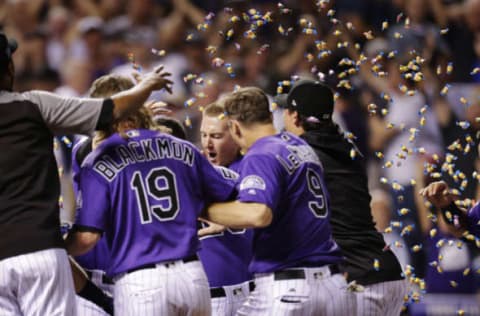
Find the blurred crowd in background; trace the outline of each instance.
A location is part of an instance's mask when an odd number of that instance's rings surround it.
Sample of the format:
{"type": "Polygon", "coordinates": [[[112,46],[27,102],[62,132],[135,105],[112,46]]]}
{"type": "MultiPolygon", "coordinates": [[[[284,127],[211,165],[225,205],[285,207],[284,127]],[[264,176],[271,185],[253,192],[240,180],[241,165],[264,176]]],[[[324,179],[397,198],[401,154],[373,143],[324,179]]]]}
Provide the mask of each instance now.
{"type": "MultiPolygon", "coordinates": [[[[419,293],[476,293],[479,286],[480,266],[479,241],[469,236],[452,236],[446,225],[417,194],[419,189],[431,181],[443,179],[456,188],[467,206],[479,197],[480,164],[478,153],[480,119],[480,0],[312,0],[256,1],[226,0],[0,0],[0,20],[4,31],[17,39],[20,45],[14,59],[17,75],[15,90],[43,89],[69,96],[86,96],[93,80],[104,74],[113,73],[136,77],[162,63],[173,76],[173,94],[157,93],[150,98],[161,103],[157,115],[173,115],[186,125],[189,140],[198,144],[201,108],[238,86],[259,86],[272,97],[287,90],[297,78],[312,78],[326,82],[336,91],[335,120],[345,132],[345,136],[356,141],[359,151],[350,153],[352,159],[361,154],[367,157],[374,216],[389,245],[399,257],[419,293]]],[[[281,112],[272,104],[278,130],[282,129],[281,112]]]]}

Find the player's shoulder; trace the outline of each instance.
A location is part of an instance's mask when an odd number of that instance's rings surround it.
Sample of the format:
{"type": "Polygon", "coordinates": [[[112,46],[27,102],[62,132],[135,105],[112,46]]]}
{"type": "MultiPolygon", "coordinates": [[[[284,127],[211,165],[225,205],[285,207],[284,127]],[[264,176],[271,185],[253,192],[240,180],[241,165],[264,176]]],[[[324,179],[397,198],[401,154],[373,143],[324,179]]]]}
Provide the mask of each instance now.
{"type": "Polygon", "coordinates": [[[85,156],[83,161],[81,165],[83,167],[90,167],[94,164],[105,155],[112,154],[117,146],[125,141],[124,139],[117,134],[113,134],[113,135],[104,140],[94,149],[85,156]]]}
{"type": "Polygon", "coordinates": [[[82,136],[78,136],[80,137],[76,137],[73,148],[72,149],[72,164],[75,171],[78,171],[83,162],[88,155],[92,150],[92,140],[90,137],[82,136]]]}
{"type": "Polygon", "coordinates": [[[277,139],[282,141],[283,143],[297,145],[308,145],[308,144],[305,140],[300,137],[289,132],[284,131],[276,135],[275,135],[277,139]]]}
{"type": "Polygon", "coordinates": [[[239,173],[239,171],[243,157],[243,155],[239,155],[236,160],[234,160],[229,166],[228,164],[228,169],[235,171],[237,173],[239,173]]]}
{"type": "Polygon", "coordinates": [[[225,179],[232,180],[237,180],[239,177],[239,173],[238,173],[232,169],[222,166],[220,166],[214,165],[215,170],[221,174],[225,179]]]}
{"type": "Polygon", "coordinates": [[[288,148],[294,146],[309,146],[306,142],[300,138],[290,133],[286,132],[282,132],[277,134],[261,138],[250,148],[246,156],[250,156],[265,157],[272,156],[274,157],[288,153],[288,148]]]}
{"type": "Polygon", "coordinates": [[[91,138],[86,136],[80,135],[75,135],[74,140],[74,144],[72,149],[72,153],[75,155],[76,151],[77,152],[90,141],[91,141],[91,138]]]}
{"type": "Polygon", "coordinates": [[[278,135],[279,134],[275,135],[274,135],[263,137],[254,142],[252,146],[249,149],[246,155],[245,154],[245,158],[249,156],[256,155],[269,155],[276,151],[277,150],[282,146],[282,144],[281,140],[277,137],[278,135]]]}

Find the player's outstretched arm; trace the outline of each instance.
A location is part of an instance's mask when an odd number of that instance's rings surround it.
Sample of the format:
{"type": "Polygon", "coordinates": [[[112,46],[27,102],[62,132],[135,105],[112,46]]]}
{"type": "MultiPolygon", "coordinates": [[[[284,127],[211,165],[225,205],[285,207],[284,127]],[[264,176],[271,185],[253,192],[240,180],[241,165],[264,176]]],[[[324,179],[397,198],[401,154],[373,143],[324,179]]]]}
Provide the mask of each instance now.
{"type": "Polygon", "coordinates": [[[214,203],[207,208],[203,217],[211,221],[234,229],[253,228],[260,228],[270,225],[273,216],[272,211],[267,205],[260,203],[248,203],[236,201],[231,202],[214,203]]]}
{"type": "Polygon", "coordinates": [[[143,105],[153,91],[164,89],[171,93],[172,93],[171,87],[172,83],[168,78],[171,74],[163,70],[163,66],[159,66],[153,71],[145,75],[137,85],[130,89],[114,95],[111,98],[114,104],[113,115],[114,120],[125,117],[139,108],[143,105]]]}

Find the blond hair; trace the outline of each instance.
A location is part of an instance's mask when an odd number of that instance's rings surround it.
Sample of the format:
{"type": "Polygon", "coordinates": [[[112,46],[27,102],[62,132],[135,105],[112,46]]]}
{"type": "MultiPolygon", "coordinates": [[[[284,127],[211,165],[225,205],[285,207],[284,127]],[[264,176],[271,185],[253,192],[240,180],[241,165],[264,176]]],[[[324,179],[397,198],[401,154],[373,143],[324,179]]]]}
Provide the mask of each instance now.
{"type": "MultiPolygon", "coordinates": [[[[135,86],[132,80],[123,76],[113,74],[109,74],[98,78],[94,81],[90,90],[90,96],[97,98],[108,98],[115,94],[129,89],[135,86]]],[[[97,135],[98,141],[104,140],[117,131],[120,123],[122,122],[129,121],[138,128],[150,129],[154,125],[147,109],[142,107],[124,119],[113,122],[109,129],[101,131],[98,131],[97,135]]],[[[126,138],[127,137],[125,133],[120,133],[122,137],[126,138]]]]}
{"type": "Polygon", "coordinates": [[[214,102],[208,105],[207,105],[203,111],[203,115],[214,117],[219,116],[225,113],[225,107],[220,103],[214,102]]]}
{"type": "Polygon", "coordinates": [[[94,98],[104,98],[109,97],[113,95],[122,91],[128,90],[134,86],[134,84],[132,80],[126,77],[118,75],[112,74],[108,74],[98,78],[93,82],[91,87],[89,91],[89,95],[94,98]]]}

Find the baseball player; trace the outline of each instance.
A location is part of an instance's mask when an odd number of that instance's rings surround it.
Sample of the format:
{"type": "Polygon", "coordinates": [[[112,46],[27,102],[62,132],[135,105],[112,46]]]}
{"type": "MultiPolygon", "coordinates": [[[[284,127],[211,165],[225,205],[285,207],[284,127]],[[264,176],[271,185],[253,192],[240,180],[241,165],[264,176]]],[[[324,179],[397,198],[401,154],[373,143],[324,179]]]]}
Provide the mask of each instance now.
{"type": "Polygon", "coordinates": [[[284,121],[286,130],[304,139],[313,149],[324,167],[325,182],[330,195],[331,224],[334,238],[342,250],[346,260],[341,265],[342,271],[347,273],[349,282],[354,282],[359,286],[355,287],[357,300],[357,316],[381,315],[399,315],[404,302],[404,297],[407,293],[407,285],[402,274],[401,266],[392,251],[387,248],[382,236],[376,229],[371,213],[370,204],[371,198],[368,189],[365,162],[354,143],[346,139],[332,119],[334,100],[332,90],[318,81],[301,80],[294,84],[289,93],[277,96],[277,104],[284,107],[284,121]],[[351,159],[351,150],[356,154],[355,159],[351,159]]]}
{"type": "Polygon", "coordinates": [[[441,213],[444,218],[446,223],[452,226],[456,230],[459,235],[467,232],[477,237],[480,237],[480,202],[478,202],[471,208],[467,211],[457,206],[454,201],[459,198],[448,186],[446,182],[442,181],[436,181],[438,182],[433,182],[426,187],[420,190],[419,194],[424,197],[429,201],[437,208],[441,210],[441,213]]]}
{"type": "Polygon", "coordinates": [[[0,229],[4,234],[0,241],[0,315],[76,315],[74,290],[71,273],[60,230],[58,201],[59,195],[59,186],[58,173],[53,154],[53,136],[65,134],[89,134],[110,125],[113,120],[123,117],[143,104],[148,97],[151,91],[164,88],[170,91],[170,82],[160,67],[147,75],[142,82],[132,89],[106,99],[63,98],[47,92],[31,91],[23,93],[12,93],[15,74],[13,61],[11,57],[17,46],[2,33],[0,39],[0,139],[0,171],[0,229]]]}
{"type": "MultiPolygon", "coordinates": [[[[81,256],[77,256],[75,259],[80,266],[86,270],[86,274],[93,283],[105,293],[100,292],[80,276],[73,280],[77,283],[85,283],[85,285],[81,284],[82,289],[77,297],[77,310],[80,315],[105,315],[106,312],[113,315],[113,302],[111,298],[113,295],[113,281],[105,275],[109,257],[109,251],[106,239],[102,237],[95,247],[87,253],[81,256]],[[91,302],[102,307],[104,311],[93,306],[91,302]],[[78,298],[81,294],[85,299],[78,298]]],[[[98,146],[101,141],[106,135],[102,132],[97,132],[93,139],[88,137],[81,138],[74,146],[72,152],[72,165],[73,187],[75,195],[78,199],[77,208],[80,207],[79,185],[80,179],[80,167],[87,155],[91,152],[94,145],[98,146]]],[[[90,96],[96,98],[104,98],[129,89],[134,86],[133,82],[128,78],[115,75],[106,75],[99,78],[94,81],[90,90],[90,96]]],[[[134,115],[116,124],[113,126],[124,125],[130,121],[136,119],[134,115]]]]}
{"type": "Polygon", "coordinates": [[[202,266],[196,254],[199,243],[197,235],[197,218],[207,202],[227,200],[236,189],[233,181],[223,178],[192,144],[169,135],[149,130],[128,130],[125,135],[115,134],[104,141],[86,159],[82,166],[81,179],[82,207],[71,235],[67,239],[68,251],[74,255],[80,255],[90,250],[100,238],[101,234],[105,234],[110,252],[107,274],[115,280],[114,295],[115,314],[123,315],[209,315],[211,310],[208,282],[202,266]]]}
{"type": "MultiPolygon", "coordinates": [[[[212,315],[217,316],[233,315],[245,301],[253,287],[252,276],[247,269],[252,257],[252,231],[244,229],[235,230],[231,229],[226,229],[221,232],[201,237],[201,249],[198,253],[206,272],[210,287],[212,311],[212,315]]],[[[236,171],[241,160],[240,149],[233,140],[228,130],[226,119],[222,117],[225,111],[223,107],[215,102],[204,108],[200,130],[201,141],[203,153],[212,164],[227,167],[236,171]]],[[[236,173],[230,172],[231,177],[239,177],[236,173]]]]}
{"type": "Polygon", "coordinates": [[[347,284],[345,278],[339,272],[338,264],[342,259],[339,248],[332,238],[329,220],[328,195],[323,183],[323,172],[321,164],[313,151],[303,140],[289,133],[276,134],[267,97],[261,89],[250,87],[238,89],[225,97],[223,101],[228,117],[229,130],[234,140],[246,153],[239,166],[239,193],[236,201],[224,203],[215,203],[206,210],[207,219],[226,226],[236,228],[254,228],[253,249],[253,258],[249,266],[250,272],[254,273],[255,288],[244,305],[238,310],[237,315],[352,315],[355,311],[355,298],[346,290],[347,284]]]}

